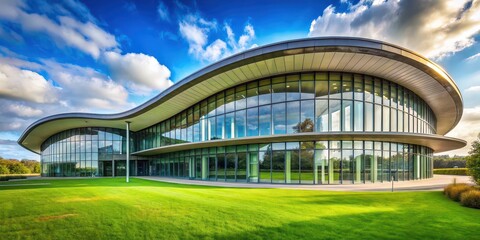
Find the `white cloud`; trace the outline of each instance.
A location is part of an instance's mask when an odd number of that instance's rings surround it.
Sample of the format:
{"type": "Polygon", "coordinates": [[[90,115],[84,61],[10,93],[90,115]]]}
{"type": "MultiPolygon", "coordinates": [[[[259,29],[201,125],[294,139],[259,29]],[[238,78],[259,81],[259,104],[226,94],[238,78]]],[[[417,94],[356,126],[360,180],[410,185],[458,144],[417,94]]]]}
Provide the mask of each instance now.
{"type": "Polygon", "coordinates": [[[242,51],[251,47],[251,42],[255,37],[255,32],[253,27],[251,24],[247,24],[244,28],[244,33],[239,37],[238,42],[235,38],[235,35],[230,25],[225,22],[223,30],[227,33],[227,40],[217,39],[208,44],[208,35],[213,30],[217,30],[217,26],[216,21],[208,21],[193,15],[189,15],[179,22],[179,29],[181,36],[189,43],[189,54],[193,55],[196,58],[203,61],[216,61],[237,52],[242,51]]]}
{"type": "Polygon", "coordinates": [[[472,86],[468,88],[464,91],[466,92],[470,92],[474,93],[476,92],[480,92],[480,86],[472,86]]]}
{"type": "Polygon", "coordinates": [[[174,84],[169,78],[171,73],[169,69],[165,66],[160,64],[154,57],[139,53],[129,53],[124,55],[114,52],[106,52],[103,57],[103,60],[109,68],[114,79],[132,84],[131,87],[135,90],[141,93],[148,93],[152,90],[158,90],[162,91],[174,84]]]}
{"type": "Polygon", "coordinates": [[[472,142],[477,139],[477,137],[480,132],[480,106],[476,106],[472,108],[464,108],[463,116],[458,125],[451,131],[446,135],[448,136],[458,138],[467,141],[467,146],[463,148],[451,151],[445,153],[443,154],[456,155],[454,154],[461,155],[467,155],[471,147],[472,142]]]}
{"type": "Polygon", "coordinates": [[[64,102],[63,105],[72,109],[89,111],[96,110],[124,110],[131,106],[128,102],[128,93],[127,89],[117,82],[114,81],[103,74],[91,68],[68,64],[59,63],[49,60],[43,60],[45,70],[55,82],[59,84],[61,98],[64,102]]]}
{"type": "Polygon", "coordinates": [[[161,0],[158,4],[157,9],[158,16],[163,20],[165,21],[169,21],[170,19],[168,8],[161,0]]]}
{"type": "Polygon", "coordinates": [[[40,103],[50,103],[57,100],[57,91],[50,82],[38,73],[28,70],[21,69],[17,67],[4,64],[0,64],[0,97],[5,98],[10,98],[40,103]]]}
{"type": "Polygon", "coordinates": [[[44,112],[40,109],[37,109],[32,107],[21,104],[15,103],[14,103],[6,106],[6,111],[13,113],[18,116],[23,117],[37,117],[42,115],[43,113],[44,112]]]}
{"type": "Polygon", "coordinates": [[[330,6],[323,10],[323,14],[313,21],[310,27],[309,36],[357,36],[378,39],[404,46],[432,58],[439,58],[462,50],[474,43],[474,37],[480,30],[480,1],[454,0],[446,1],[417,1],[413,0],[375,1],[364,0],[349,8],[348,12],[336,12],[335,7],[330,6]]]}
{"type": "Polygon", "coordinates": [[[480,53],[476,53],[478,54],[475,54],[465,59],[467,61],[474,61],[476,59],[480,58],[480,53]]]}
{"type": "Polygon", "coordinates": [[[225,42],[219,39],[218,39],[213,42],[213,43],[206,47],[205,51],[203,53],[203,58],[204,58],[208,60],[217,60],[221,58],[221,57],[225,52],[227,48],[227,46],[225,42]]]}
{"type": "Polygon", "coordinates": [[[55,40],[59,46],[64,45],[76,48],[90,55],[97,59],[101,52],[106,50],[118,48],[118,44],[114,36],[106,32],[93,23],[91,22],[81,22],[69,16],[60,16],[56,21],[49,18],[45,15],[34,13],[29,13],[24,10],[26,7],[24,3],[20,1],[0,1],[0,19],[12,22],[19,24],[24,31],[34,33],[42,33],[47,34],[55,40]]]}

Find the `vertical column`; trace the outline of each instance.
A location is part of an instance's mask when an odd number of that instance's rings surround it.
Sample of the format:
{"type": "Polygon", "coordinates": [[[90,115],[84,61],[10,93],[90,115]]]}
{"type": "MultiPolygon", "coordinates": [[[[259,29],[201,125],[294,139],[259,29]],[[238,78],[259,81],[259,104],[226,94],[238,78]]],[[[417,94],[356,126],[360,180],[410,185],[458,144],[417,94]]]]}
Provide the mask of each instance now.
{"type": "Polygon", "coordinates": [[[207,180],[208,178],[208,173],[209,169],[208,162],[208,157],[206,156],[202,156],[202,172],[201,170],[202,175],[202,177],[201,175],[202,180],[207,180]]]}
{"type": "Polygon", "coordinates": [[[334,181],[334,166],[333,159],[329,159],[328,161],[329,161],[328,167],[329,175],[328,173],[329,184],[332,184],[334,181]]]}
{"type": "Polygon", "coordinates": [[[360,183],[361,181],[361,172],[362,156],[360,155],[355,158],[356,169],[354,170],[356,171],[355,174],[356,177],[355,180],[356,183],[360,183]]]}
{"type": "Polygon", "coordinates": [[[129,137],[130,122],[128,121],[126,121],[126,180],[127,184],[129,181],[129,174],[130,152],[130,135],[129,137]]]}
{"type": "Polygon", "coordinates": [[[285,161],[285,177],[286,183],[291,183],[291,151],[286,150],[285,161]]]}
{"type": "Polygon", "coordinates": [[[372,181],[373,183],[377,182],[378,171],[377,168],[377,156],[374,152],[374,155],[372,157],[372,161],[371,159],[372,163],[371,162],[372,169],[372,181]]]}
{"type": "Polygon", "coordinates": [[[189,157],[189,177],[190,179],[194,179],[195,177],[195,166],[194,157],[189,157]]]}
{"type": "Polygon", "coordinates": [[[314,184],[318,184],[319,183],[318,176],[318,166],[320,162],[320,158],[321,156],[320,151],[322,150],[315,150],[314,159],[313,169],[314,177],[314,184]]]}
{"type": "Polygon", "coordinates": [[[415,163],[415,174],[414,179],[417,180],[419,179],[420,173],[420,164],[419,155],[417,154],[414,155],[415,163]]]}
{"type": "Polygon", "coordinates": [[[256,152],[254,153],[249,153],[249,166],[250,164],[249,172],[249,182],[258,182],[258,175],[259,171],[258,164],[258,153],[256,152]]]}

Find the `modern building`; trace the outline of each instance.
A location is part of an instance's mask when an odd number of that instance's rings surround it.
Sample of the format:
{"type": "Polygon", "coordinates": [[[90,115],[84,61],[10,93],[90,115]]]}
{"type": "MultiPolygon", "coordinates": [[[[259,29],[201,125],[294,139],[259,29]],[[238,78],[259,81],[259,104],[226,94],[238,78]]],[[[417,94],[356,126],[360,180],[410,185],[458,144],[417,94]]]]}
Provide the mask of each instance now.
{"type": "Polygon", "coordinates": [[[116,114],[67,113],[47,117],[37,121],[27,128],[18,141],[23,147],[41,155],[42,176],[124,176],[128,168],[131,175],[147,175],[206,180],[260,183],[323,184],[343,184],[422,179],[432,177],[432,154],[466,146],[465,141],[444,136],[460,121],[463,109],[462,97],[454,81],[440,66],[416,53],[388,43],[361,38],[327,37],[295,40],[272,44],[242,52],[206,67],[180,81],[151,100],[131,110],[116,114]]]}

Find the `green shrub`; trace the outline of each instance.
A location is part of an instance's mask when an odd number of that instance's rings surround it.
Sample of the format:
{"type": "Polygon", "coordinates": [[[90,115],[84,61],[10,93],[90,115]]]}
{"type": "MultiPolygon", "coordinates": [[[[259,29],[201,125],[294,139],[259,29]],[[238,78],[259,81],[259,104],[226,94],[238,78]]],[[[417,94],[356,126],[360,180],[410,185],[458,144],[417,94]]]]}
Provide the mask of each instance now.
{"type": "Polygon", "coordinates": [[[476,208],[480,209],[480,191],[476,189],[473,189],[462,193],[460,199],[461,204],[464,206],[472,208],[476,208]]]}
{"type": "Polygon", "coordinates": [[[462,193],[470,190],[474,189],[474,187],[467,184],[462,183],[460,184],[451,184],[445,187],[444,190],[444,194],[451,199],[458,202],[459,200],[460,202],[460,197],[462,193]]]}
{"type": "Polygon", "coordinates": [[[467,174],[467,168],[442,168],[440,169],[434,169],[433,172],[434,174],[451,175],[462,175],[466,176],[467,174]]]}

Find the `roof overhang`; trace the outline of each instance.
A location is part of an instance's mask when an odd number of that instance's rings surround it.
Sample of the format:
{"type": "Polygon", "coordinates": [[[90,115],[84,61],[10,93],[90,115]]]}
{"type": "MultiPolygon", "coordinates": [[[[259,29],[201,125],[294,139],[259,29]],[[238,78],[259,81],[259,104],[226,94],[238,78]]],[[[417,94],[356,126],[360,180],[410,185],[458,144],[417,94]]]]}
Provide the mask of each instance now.
{"type": "Polygon", "coordinates": [[[199,148],[216,147],[221,147],[237,145],[258,144],[265,143],[286,142],[295,141],[299,142],[306,141],[340,140],[355,141],[381,141],[420,145],[431,148],[435,153],[457,149],[466,146],[466,141],[444,136],[424,134],[404,133],[371,132],[367,133],[361,132],[332,132],[320,133],[310,132],[308,133],[284,134],[279,135],[247,137],[236,139],[225,139],[191,143],[183,143],[149,149],[132,153],[133,155],[148,156],[178,151],[195,149],[199,148]]]}
{"type": "Polygon", "coordinates": [[[34,152],[39,153],[41,144],[50,136],[68,129],[82,127],[111,127],[125,129],[125,121],[131,121],[130,130],[138,131],[168,118],[178,113],[215,93],[236,85],[257,79],[285,73],[315,71],[338,71],[365,74],[387,79],[408,88],[417,94],[430,106],[437,118],[437,133],[443,135],[450,131],[459,121],[463,112],[463,104],[461,94],[455,83],[445,70],[433,62],[412,51],[387,43],[370,39],[343,37],[325,37],[301,39],[282,42],[255,48],[229,57],[206,67],[181,80],[152,99],[130,110],[116,114],[69,113],[50,116],[39,120],[30,125],[23,133],[18,141],[20,145],[34,152]]]}

